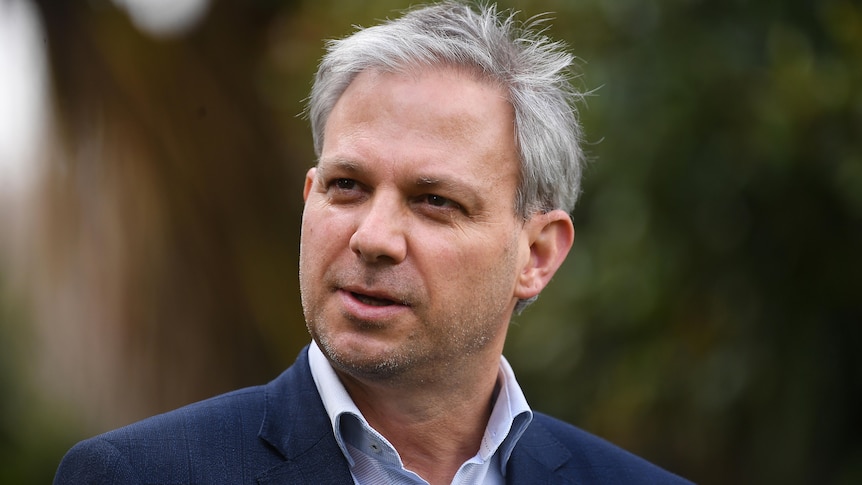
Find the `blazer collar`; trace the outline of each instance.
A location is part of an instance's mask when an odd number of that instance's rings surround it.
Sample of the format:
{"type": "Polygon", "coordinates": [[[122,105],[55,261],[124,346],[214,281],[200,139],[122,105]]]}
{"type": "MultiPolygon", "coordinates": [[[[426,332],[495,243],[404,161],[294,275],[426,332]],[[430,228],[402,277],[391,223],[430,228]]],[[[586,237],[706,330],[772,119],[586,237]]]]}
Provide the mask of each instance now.
{"type": "MultiPolygon", "coordinates": [[[[283,483],[288,484],[353,483],[347,461],[335,440],[330,422],[313,380],[308,362],[308,347],[304,347],[294,364],[277,378],[265,386],[265,403],[264,418],[258,435],[285,458],[285,462],[259,475],[258,482],[262,485],[283,483]]],[[[534,419],[527,428],[515,447],[507,466],[506,481],[513,484],[524,483],[554,483],[554,472],[573,457],[570,452],[541,423],[534,419]]]]}
{"type": "Polygon", "coordinates": [[[533,483],[559,483],[560,477],[555,477],[555,472],[572,458],[571,452],[551,434],[543,424],[534,418],[516,445],[507,467],[506,482],[510,484],[533,483]]]}
{"type": "Polygon", "coordinates": [[[289,483],[335,483],[353,483],[346,459],[335,441],[329,420],[312,378],[308,362],[308,346],[301,351],[295,363],[277,378],[265,386],[264,418],[259,433],[260,438],[267,442],[285,458],[285,462],[259,476],[257,481],[262,484],[289,483]]]}

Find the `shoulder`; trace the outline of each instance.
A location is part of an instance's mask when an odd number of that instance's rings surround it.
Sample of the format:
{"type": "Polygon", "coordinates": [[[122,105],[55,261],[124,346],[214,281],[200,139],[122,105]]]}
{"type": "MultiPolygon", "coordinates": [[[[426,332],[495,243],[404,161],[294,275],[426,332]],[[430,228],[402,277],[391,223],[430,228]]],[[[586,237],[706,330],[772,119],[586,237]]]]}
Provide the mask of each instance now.
{"type": "Polygon", "coordinates": [[[67,453],[60,465],[55,478],[55,484],[78,483],[133,483],[158,481],[188,483],[205,478],[232,481],[235,473],[224,464],[234,462],[235,454],[243,451],[243,461],[266,459],[266,453],[256,437],[264,412],[264,386],[258,386],[228,393],[161,414],[80,442],[67,453]],[[259,448],[263,453],[248,453],[259,448]]]}
{"type": "Polygon", "coordinates": [[[121,449],[136,448],[153,443],[158,444],[160,449],[164,449],[173,443],[204,442],[209,438],[236,438],[247,435],[256,436],[264,411],[264,386],[258,386],[231,392],[173,410],[106,433],[95,438],[111,443],[121,449]]]}
{"type": "Polygon", "coordinates": [[[308,366],[306,346],[293,365],[268,384],[234,391],[155,416],[78,443],[63,459],[55,476],[54,484],[217,483],[249,483],[284,463],[285,458],[298,456],[320,440],[330,427],[308,366]]]}
{"type": "Polygon", "coordinates": [[[558,479],[581,483],[685,484],[689,482],[607,441],[570,424],[541,413],[534,413],[534,418],[515,448],[521,453],[520,463],[524,466],[542,467],[553,471],[558,479]]]}

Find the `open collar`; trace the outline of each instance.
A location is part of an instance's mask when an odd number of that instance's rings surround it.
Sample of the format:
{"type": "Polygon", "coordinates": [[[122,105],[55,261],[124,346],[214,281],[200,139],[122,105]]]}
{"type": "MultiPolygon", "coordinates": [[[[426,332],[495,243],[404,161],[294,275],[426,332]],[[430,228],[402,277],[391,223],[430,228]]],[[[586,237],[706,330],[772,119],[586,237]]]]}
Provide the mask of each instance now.
{"type": "Polygon", "coordinates": [[[347,464],[333,436],[327,415],[313,381],[308,362],[308,346],[302,350],[293,366],[265,387],[265,408],[263,421],[258,435],[285,458],[284,462],[257,477],[260,484],[290,483],[294,484],[353,483],[347,464]]]}

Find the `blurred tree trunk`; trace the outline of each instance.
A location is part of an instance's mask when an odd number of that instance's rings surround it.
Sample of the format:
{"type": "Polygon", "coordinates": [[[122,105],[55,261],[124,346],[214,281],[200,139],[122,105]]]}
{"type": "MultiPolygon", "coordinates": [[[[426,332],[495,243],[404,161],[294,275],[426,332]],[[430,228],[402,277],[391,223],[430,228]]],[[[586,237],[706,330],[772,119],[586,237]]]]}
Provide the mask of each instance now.
{"type": "Polygon", "coordinates": [[[37,318],[43,335],[48,384],[83,408],[94,429],[111,427],[239,386],[265,382],[279,372],[308,340],[299,306],[297,274],[301,173],[290,153],[307,153],[310,138],[280,140],[273,114],[263,108],[256,84],[270,24],[291,2],[215,2],[203,22],[187,36],[167,40],[152,38],[136,30],[127,17],[109,2],[57,2],[39,0],[50,58],[56,114],[54,147],[40,192],[39,228],[30,251],[37,318]]]}

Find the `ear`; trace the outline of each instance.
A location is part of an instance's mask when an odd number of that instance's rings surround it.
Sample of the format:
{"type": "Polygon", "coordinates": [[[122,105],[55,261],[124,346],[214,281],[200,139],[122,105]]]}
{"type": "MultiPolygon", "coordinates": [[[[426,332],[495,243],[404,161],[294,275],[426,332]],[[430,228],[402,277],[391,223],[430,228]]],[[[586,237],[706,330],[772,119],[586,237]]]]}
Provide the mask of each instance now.
{"type": "Polygon", "coordinates": [[[529,241],[529,259],[521,269],[516,285],[514,296],[520,299],[529,299],[539,294],[547,285],[567,256],[574,242],[575,232],[572,221],[567,213],[562,210],[554,210],[549,212],[535,214],[526,224],[526,230],[529,241]]]}
{"type": "Polygon", "coordinates": [[[303,195],[303,201],[307,201],[310,192],[313,185],[316,174],[316,168],[312,167],[307,171],[304,184],[303,195]]]}

